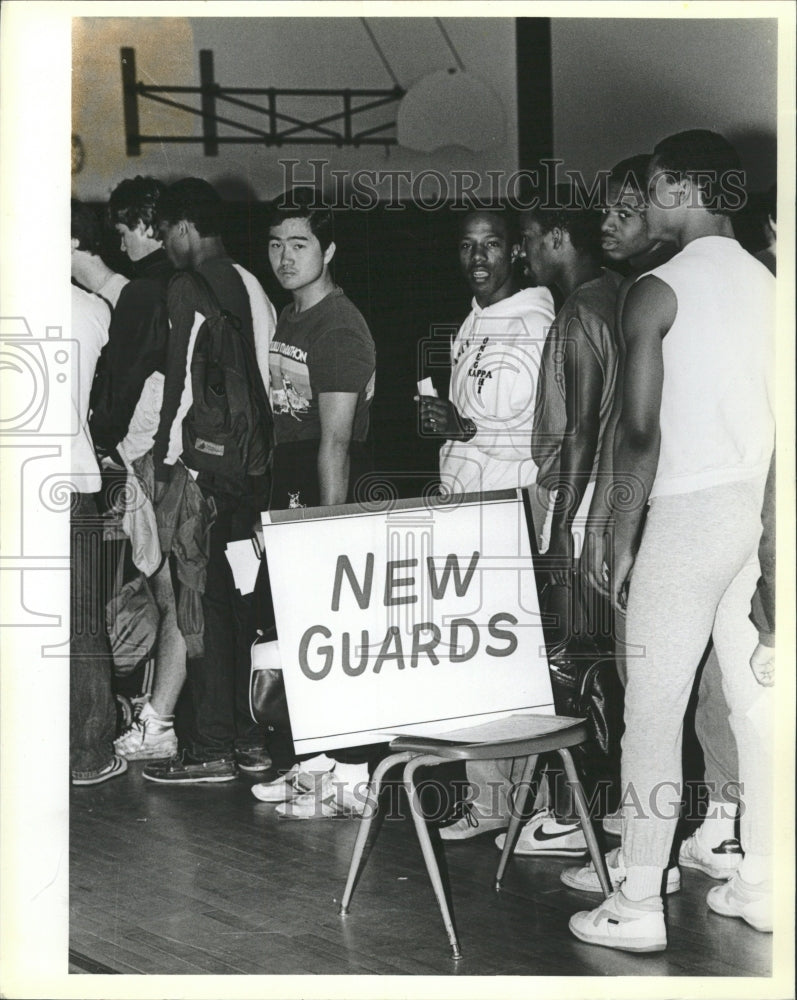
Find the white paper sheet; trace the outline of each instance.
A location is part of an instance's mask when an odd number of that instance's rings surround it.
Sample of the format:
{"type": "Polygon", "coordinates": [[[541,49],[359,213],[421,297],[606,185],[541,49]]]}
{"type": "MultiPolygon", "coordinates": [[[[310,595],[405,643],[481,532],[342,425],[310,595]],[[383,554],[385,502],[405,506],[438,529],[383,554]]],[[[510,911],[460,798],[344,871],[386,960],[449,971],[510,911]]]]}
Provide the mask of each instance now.
{"type": "Polygon", "coordinates": [[[427,377],[417,382],[418,395],[436,397],[439,395],[438,394],[430,377],[427,377]]]}
{"type": "Polygon", "coordinates": [[[226,547],[226,557],[233,573],[235,585],[242,595],[252,593],[260,564],[250,539],[229,542],[226,547]]]}

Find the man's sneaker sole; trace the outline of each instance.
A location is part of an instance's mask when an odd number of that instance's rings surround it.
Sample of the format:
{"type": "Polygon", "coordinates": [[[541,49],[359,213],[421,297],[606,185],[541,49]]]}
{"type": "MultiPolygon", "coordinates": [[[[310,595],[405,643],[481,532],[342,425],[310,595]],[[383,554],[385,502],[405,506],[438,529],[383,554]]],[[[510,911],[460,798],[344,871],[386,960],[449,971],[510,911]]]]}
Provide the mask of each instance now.
{"type": "MultiPolygon", "coordinates": [[[[516,845],[513,855],[521,857],[561,857],[568,858],[581,857],[588,851],[588,847],[567,849],[563,848],[541,849],[533,849],[529,850],[520,848],[516,845]]],[[[503,851],[503,842],[499,848],[503,851]]],[[[496,841],[497,846],[499,841],[496,841]]]]}
{"type": "Polygon", "coordinates": [[[171,784],[186,784],[215,783],[226,782],[236,780],[237,775],[182,777],[161,777],[143,773],[145,779],[156,783],[171,784]]]}
{"type": "Polygon", "coordinates": [[[128,751],[122,748],[114,746],[116,754],[128,760],[149,760],[166,759],[172,757],[176,752],[178,748],[178,744],[176,738],[164,746],[158,746],[142,747],[136,750],[128,751]]]}
{"type": "Polygon", "coordinates": [[[126,759],[120,756],[115,755],[111,763],[96,775],[88,777],[71,777],[71,783],[77,787],[97,785],[125,773],[128,769],[128,764],[126,759]]]}
{"type": "Polygon", "coordinates": [[[177,765],[170,770],[167,763],[160,767],[156,765],[150,765],[142,770],[143,778],[151,782],[165,784],[196,784],[221,783],[237,780],[237,768],[228,761],[210,761],[205,764],[185,764],[177,765]],[[213,773],[216,768],[218,773],[213,773]]]}
{"type": "Polygon", "coordinates": [[[244,773],[261,773],[270,770],[272,766],[272,762],[270,761],[258,764],[243,764],[238,761],[238,770],[244,773]]]}
{"type": "Polygon", "coordinates": [[[667,944],[666,939],[651,942],[648,938],[642,938],[636,939],[632,938],[620,940],[609,936],[597,935],[585,935],[575,926],[571,917],[569,927],[574,936],[585,943],[637,953],[651,953],[666,950],[667,944]]]}
{"type": "Polygon", "coordinates": [[[646,908],[641,909],[625,900],[621,893],[617,892],[591,911],[582,911],[573,915],[569,922],[569,929],[578,939],[586,943],[625,951],[647,953],[665,950],[667,945],[666,927],[660,901],[653,904],[658,909],[646,908]]]}

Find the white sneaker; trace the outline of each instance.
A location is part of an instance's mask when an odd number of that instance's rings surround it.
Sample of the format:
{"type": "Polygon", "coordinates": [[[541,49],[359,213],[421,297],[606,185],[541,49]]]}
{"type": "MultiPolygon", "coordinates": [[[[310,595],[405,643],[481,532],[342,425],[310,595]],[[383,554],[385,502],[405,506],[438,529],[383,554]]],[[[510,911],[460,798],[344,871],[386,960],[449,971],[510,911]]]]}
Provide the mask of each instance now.
{"type": "Polygon", "coordinates": [[[142,710],[138,717],[134,718],[131,724],[114,742],[115,753],[120,756],[129,760],[170,758],[177,752],[178,742],[173,725],[169,722],[164,722],[152,713],[146,713],[142,710]]]}
{"type": "MultiPolygon", "coordinates": [[[[584,835],[579,823],[560,823],[549,809],[543,809],[534,814],[522,829],[514,850],[514,854],[524,856],[557,856],[570,857],[583,855],[588,849],[584,835]]],[[[503,850],[507,834],[502,834],[494,841],[499,850],[503,850]]]]}
{"type": "Polygon", "coordinates": [[[254,784],[251,788],[252,794],[261,801],[272,803],[282,803],[303,794],[314,791],[318,782],[322,778],[322,773],[303,771],[301,764],[296,763],[287,772],[273,781],[254,784]]]}
{"type": "Polygon", "coordinates": [[[706,902],[711,910],[722,915],[742,918],[755,929],[763,933],[771,933],[773,928],[771,883],[767,882],[760,886],[747,883],[742,879],[741,874],[737,873],[723,885],[713,887],[707,895],[706,902]]]}
{"type": "MultiPolygon", "coordinates": [[[[589,892],[602,893],[602,888],[594,865],[591,861],[586,865],[580,868],[572,867],[564,869],[560,874],[560,881],[568,887],[589,892]]],[[[622,857],[621,848],[616,848],[606,854],[605,858],[610,881],[613,888],[617,890],[625,880],[627,875],[627,870],[622,857]]],[[[665,889],[667,895],[678,891],[681,886],[680,870],[676,865],[667,870],[665,889]]]]}
{"type": "Polygon", "coordinates": [[[571,917],[569,924],[571,932],[581,941],[606,947],[635,952],[652,952],[665,950],[667,941],[662,902],[660,897],[653,897],[640,901],[630,901],[618,890],[594,910],[578,912],[571,917]]]}
{"type": "Polygon", "coordinates": [[[276,813],[283,818],[304,820],[313,819],[349,818],[362,816],[366,808],[367,782],[363,786],[359,795],[355,795],[354,789],[346,783],[335,779],[334,772],[326,772],[318,776],[320,779],[313,790],[297,796],[277,806],[276,813]]]}
{"type": "Polygon", "coordinates": [[[679,863],[685,867],[699,870],[713,878],[724,880],[732,878],[741,863],[743,856],[742,847],[737,839],[725,839],[718,845],[712,848],[706,848],[699,837],[700,829],[681,844],[679,852],[679,863]]]}
{"type": "Polygon", "coordinates": [[[462,815],[455,822],[448,825],[439,827],[440,838],[444,841],[458,841],[470,839],[484,833],[506,828],[509,824],[509,818],[500,816],[484,816],[473,803],[462,803],[462,815]]]}

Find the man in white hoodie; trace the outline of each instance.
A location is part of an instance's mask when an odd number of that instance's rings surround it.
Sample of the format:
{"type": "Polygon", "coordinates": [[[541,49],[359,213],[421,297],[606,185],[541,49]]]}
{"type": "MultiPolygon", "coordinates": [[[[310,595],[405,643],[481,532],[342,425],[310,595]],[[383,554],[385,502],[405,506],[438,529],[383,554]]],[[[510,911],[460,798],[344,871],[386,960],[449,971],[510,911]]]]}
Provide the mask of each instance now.
{"type": "MultiPolygon", "coordinates": [[[[440,474],[443,487],[452,493],[473,493],[533,486],[538,469],[531,456],[531,437],[541,352],[554,317],[553,297],[547,288],[520,288],[518,268],[513,265],[520,253],[520,234],[515,220],[508,211],[499,209],[470,211],[462,217],[458,247],[461,269],[473,294],[472,309],[453,340],[451,355],[452,370],[448,400],[422,395],[419,400],[422,433],[444,438],[440,454],[440,474]]],[[[474,795],[463,817],[440,831],[444,840],[467,839],[480,833],[507,827],[509,812],[507,796],[511,785],[512,761],[468,762],[467,773],[474,795]]],[[[543,510],[532,510],[536,524],[543,510]]]]}
{"type": "Polygon", "coordinates": [[[535,482],[537,469],[531,457],[530,439],[541,350],[554,317],[553,298],[546,288],[520,289],[518,271],[512,266],[520,251],[520,235],[514,219],[504,210],[468,212],[462,219],[459,242],[460,265],[473,295],[472,309],[451,345],[452,369],[448,401],[428,396],[419,397],[422,433],[445,438],[440,452],[440,475],[444,487],[454,493],[482,492],[528,486],[535,482]]]}

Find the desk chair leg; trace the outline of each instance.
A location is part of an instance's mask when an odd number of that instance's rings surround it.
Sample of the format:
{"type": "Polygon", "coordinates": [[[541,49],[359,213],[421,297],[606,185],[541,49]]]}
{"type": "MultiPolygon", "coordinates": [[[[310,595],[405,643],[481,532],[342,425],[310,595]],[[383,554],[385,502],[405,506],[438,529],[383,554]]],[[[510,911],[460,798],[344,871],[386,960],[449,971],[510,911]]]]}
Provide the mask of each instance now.
{"type": "Polygon", "coordinates": [[[447,902],[444,887],[426,822],[421,807],[419,794],[414,779],[415,771],[421,766],[445,763],[443,759],[432,755],[417,756],[405,765],[403,776],[405,785],[410,802],[412,816],[428,873],[432,883],[451,948],[453,960],[459,960],[462,956],[458,939],[447,902]]]}
{"type": "Polygon", "coordinates": [[[565,772],[573,790],[576,806],[591,858],[596,870],[605,898],[609,897],[613,891],[609,879],[604,856],[598,843],[590,817],[584,792],[570,752],[567,748],[560,748],[558,752],[563,762],[565,772]]]}
{"type": "Polygon", "coordinates": [[[346,885],[339,910],[339,915],[346,915],[354,888],[362,857],[373,822],[377,814],[380,790],[385,773],[395,765],[409,761],[414,754],[407,752],[392,755],[380,762],[375,769],[368,787],[368,795],[355,842],[346,885]]]}
{"type": "Polygon", "coordinates": [[[500,893],[506,868],[514,850],[523,820],[523,814],[537,760],[539,755],[531,755],[526,759],[516,797],[510,799],[511,807],[511,817],[494,884],[495,891],[500,893]]]}

